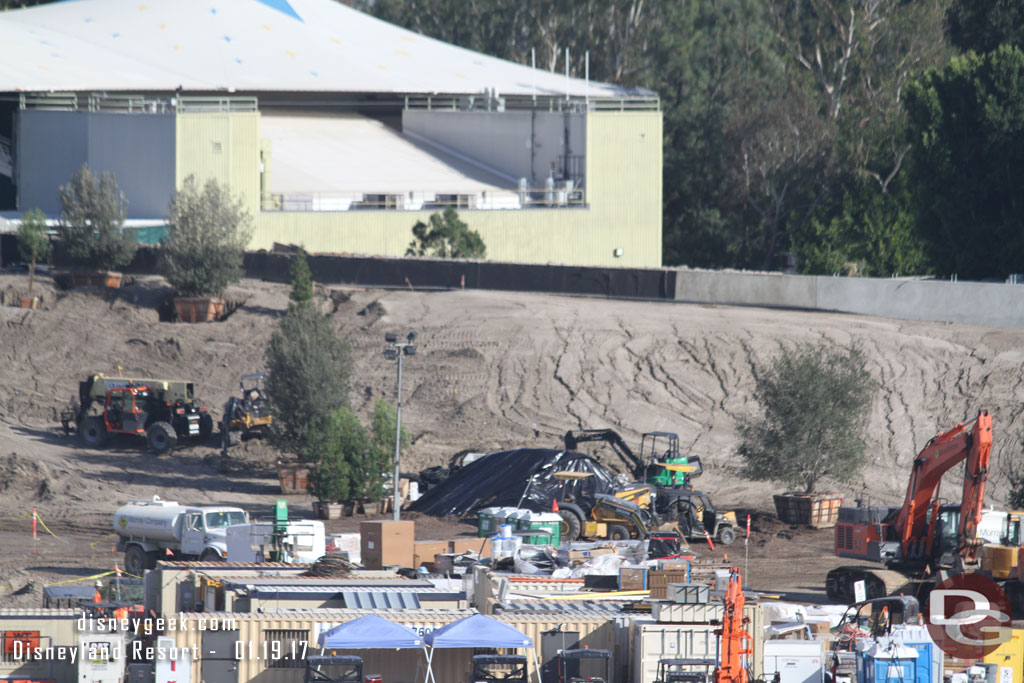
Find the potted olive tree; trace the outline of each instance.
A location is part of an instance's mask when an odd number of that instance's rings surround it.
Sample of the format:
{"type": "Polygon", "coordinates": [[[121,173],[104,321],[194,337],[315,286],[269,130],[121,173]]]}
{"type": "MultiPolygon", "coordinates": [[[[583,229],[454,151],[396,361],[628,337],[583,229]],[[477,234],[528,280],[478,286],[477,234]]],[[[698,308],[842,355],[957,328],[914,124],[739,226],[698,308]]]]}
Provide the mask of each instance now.
{"type": "Polygon", "coordinates": [[[67,256],[74,267],[70,273],[72,286],[95,286],[120,287],[122,276],[116,269],[130,263],[137,249],[137,243],[131,234],[125,232],[123,226],[126,216],[127,201],[118,188],[114,174],[105,171],[98,179],[85,164],[73,175],[70,183],[59,188],[58,195],[61,211],[57,232],[67,256]]]}
{"type": "Polygon", "coordinates": [[[189,175],[174,196],[169,208],[168,235],[162,243],[161,272],[178,293],[175,304],[179,320],[190,322],[202,322],[220,319],[224,312],[225,303],[221,296],[227,287],[242,278],[244,250],[252,236],[252,220],[239,199],[232,196],[228,188],[211,178],[200,188],[194,176],[189,175]]]}

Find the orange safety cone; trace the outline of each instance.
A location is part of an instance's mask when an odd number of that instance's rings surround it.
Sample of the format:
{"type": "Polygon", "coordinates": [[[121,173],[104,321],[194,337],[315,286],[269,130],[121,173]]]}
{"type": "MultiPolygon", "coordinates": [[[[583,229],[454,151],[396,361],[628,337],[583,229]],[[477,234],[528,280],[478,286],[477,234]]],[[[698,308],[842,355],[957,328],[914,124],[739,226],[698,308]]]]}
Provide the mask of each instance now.
{"type": "Polygon", "coordinates": [[[711,550],[714,551],[715,549],[714,545],[710,536],[707,530],[706,529],[704,533],[707,542],[711,550]]]}
{"type": "Polygon", "coordinates": [[[558,506],[557,499],[555,498],[552,503],[552,512],[557,513],[560,511],[558,506]]]}

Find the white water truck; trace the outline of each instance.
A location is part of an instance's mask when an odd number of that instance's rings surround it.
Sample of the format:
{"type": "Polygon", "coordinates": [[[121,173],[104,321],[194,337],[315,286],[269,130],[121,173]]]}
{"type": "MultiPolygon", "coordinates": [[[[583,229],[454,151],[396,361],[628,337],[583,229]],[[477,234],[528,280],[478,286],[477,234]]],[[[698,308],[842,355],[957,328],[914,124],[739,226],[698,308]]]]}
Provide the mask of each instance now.
{"type": "Polygon", "coordinates": [[[125,570],[131,574],[141,577],[145,569],[152,569],[159,559],[179,560],[224,561],[227,557],[227,530],[229,526],[249,523],[248,514],[240,508],[221,506],[208,507],[186,506],[154,496],[152,499],[133,500],[116,511],[112,526],[119,537],[117,548],[125,553],[125,570]]]}

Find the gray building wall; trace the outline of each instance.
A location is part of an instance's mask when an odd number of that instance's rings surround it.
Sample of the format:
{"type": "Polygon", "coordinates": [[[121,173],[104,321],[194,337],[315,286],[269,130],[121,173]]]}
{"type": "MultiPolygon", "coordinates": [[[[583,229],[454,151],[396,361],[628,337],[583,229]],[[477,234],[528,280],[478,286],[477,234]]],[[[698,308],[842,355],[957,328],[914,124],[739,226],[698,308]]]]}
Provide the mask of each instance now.
{"type": "MultiPolygon", "coordinates": [[[[417,134],[515,178],[526,177],[533,187],[541,189],[553,166],[556,170],[561,168],[567,140],[570,156],[585,156],[586,135],[585,114],[551,112],[511,111],[501,112],[469,111],[406,110],[402,114],[402,130],[417,134]],[[565,130],[568,123],[568,138],[565,130]]],[[[580,176],[584,169],[580,164],[580,176]]]]}
{"type": "Polygon", "coordinates": [[[175,167],[176,153],[175,118],[173,114],[137,114],[26,109],[18,111],[15,132],[15,168],[19,211],[37,207],[54,217],[60,212],[57,192],[85,162],[96,175],[106,171],[114,172],[119,187],[127,199],[128,218],[160,218],[165,216],[175,187],[175,167]]]}
{"type": "Polygon", "coordinates": [[[998,283],[960,282],[791,275],[681,269],[677,273],[675,298],[680,301],[722,304],[735,304],[812,309],[870,315],[900,319],[959,323],[1008,328],[1024,328],[1024,286],[998,283]]]}

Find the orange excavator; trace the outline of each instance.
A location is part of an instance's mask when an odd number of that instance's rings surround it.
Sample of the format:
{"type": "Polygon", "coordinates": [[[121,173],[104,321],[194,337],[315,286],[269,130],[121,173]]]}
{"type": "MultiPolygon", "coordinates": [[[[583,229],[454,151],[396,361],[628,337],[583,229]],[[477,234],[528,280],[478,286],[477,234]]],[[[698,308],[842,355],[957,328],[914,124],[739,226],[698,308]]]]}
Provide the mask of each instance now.
{"type": "Polygon", "coordinates": [[[752,655],[752,640],[745,628],[748,619],[743,616],[745,597],[742,589],[741,576],[738,568],[731,568],[727,590],[723,598],[723,608],[722,627],[714,632],[719,639],[720,655],[719,662],[714,671],[713,683],[749,683],[751,677],[743,659],[752,655]]]}
{"type": "Polygon", "coordinates": [[[864,580],[867,600],[896,594],[915,595],[922,601],[944,573],[958,573],[977,569],[982,542],[977,536],[977,526],[981,519],[992,444],[992,417],[983,409],[974,420],[956,426],[933,437],[915,459],[903,505],[897,508],[881,507],[841,507],[835,529],[835,555],[885,564],[885,570],[874,566],[844,566],[829,571],[826,581],[827,594],[833,601],[855,603],[854,583],[864,580]],[[961,462],[965,463],[960,504],[944,504],[937,494],[942,476],[961,462]]]}

